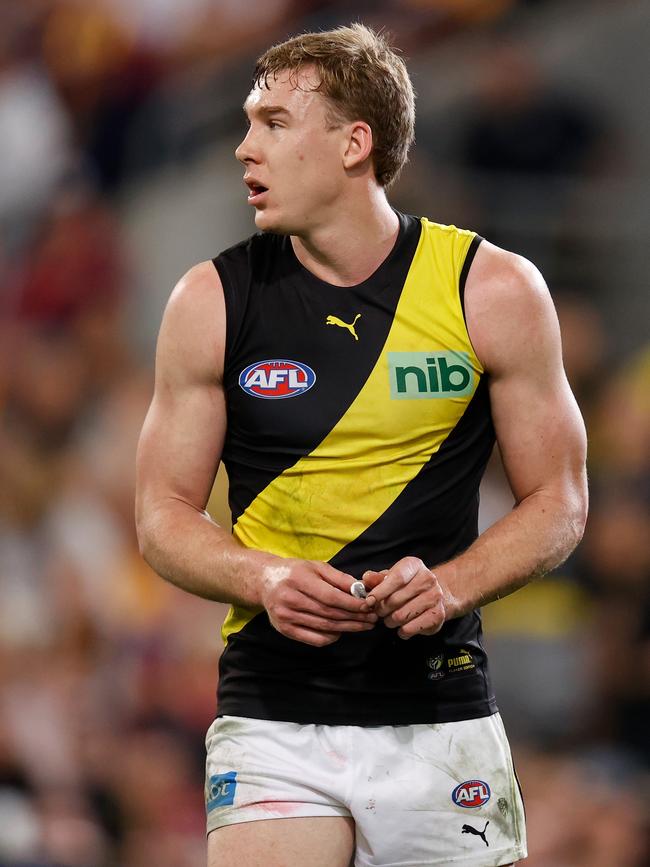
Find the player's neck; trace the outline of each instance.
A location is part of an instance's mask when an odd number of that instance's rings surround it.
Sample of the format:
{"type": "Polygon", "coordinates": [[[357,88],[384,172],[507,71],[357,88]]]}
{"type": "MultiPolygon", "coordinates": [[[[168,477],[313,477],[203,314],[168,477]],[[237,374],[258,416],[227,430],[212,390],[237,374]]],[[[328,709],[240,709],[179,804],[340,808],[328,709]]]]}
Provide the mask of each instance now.
{"type": "Polygon", "coordinates": [[[398,218],[386,199],[384,190],[380,188],[366,196],[358,197],[348,204],[340,205],[335,219],[325,221],[313,230],[300,236],[292,235],[291,240],[295,254],[303,266],[323,281],[339,286],[353,286],[362,282],[373,274],[390,253],[396,241],[399,230],[398,218]]]}

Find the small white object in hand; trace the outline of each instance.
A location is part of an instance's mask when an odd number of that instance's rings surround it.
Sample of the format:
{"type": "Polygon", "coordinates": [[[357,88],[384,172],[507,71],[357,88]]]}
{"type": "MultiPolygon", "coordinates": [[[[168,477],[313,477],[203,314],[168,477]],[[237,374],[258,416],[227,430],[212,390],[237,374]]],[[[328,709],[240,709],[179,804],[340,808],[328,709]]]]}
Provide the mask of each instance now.
{"type": "Polygon", "coordinates": [[[350,588],[350,592],[355,598],[364,599],[367,597],[367,594],[365,586],[363,582],[359,580],[353,582],[350,588]]]}

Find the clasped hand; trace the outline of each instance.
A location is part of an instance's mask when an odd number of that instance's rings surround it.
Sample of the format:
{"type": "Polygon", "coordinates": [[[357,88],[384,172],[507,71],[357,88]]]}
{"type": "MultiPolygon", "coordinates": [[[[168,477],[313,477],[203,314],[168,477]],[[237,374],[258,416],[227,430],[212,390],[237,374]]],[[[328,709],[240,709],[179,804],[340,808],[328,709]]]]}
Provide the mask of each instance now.
{"type": "Polygon", "coordinates": [[[445,620],[445,608],[443,590],[435,574],[417,557],[404,557],[388,570],[368,571],[362,577],[368,593],[366,600],[354,598],[349,592],[353,578],[328,564],[317,561],[281,560],[265,569],[262,593],[262,601],[272,626],[286,637],[319,647],[333,643],[345,632],[356,632],[372,629],[380,618],[404,640],[418,634],[430,635],[439,631],[445,620]]]}
{"type": "Polygon", "coordinates": [[[389,628],[396,628],[400,638],[407,639],[419,634],[430,635],[437,633],[444,623],[446,614],[444,593],[435,573],[431,570],[418,558],[411,556],[402,559],[389,569],[376,572],[370,571],[364,573],[363,580],[367,591],[366,610],[375,612],[389,628]]]}

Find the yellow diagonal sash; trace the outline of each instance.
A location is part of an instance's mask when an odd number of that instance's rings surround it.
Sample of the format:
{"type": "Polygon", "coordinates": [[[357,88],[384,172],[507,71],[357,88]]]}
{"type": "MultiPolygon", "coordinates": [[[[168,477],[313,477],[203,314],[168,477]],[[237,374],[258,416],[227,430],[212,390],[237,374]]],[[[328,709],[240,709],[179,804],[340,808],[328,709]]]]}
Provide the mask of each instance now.
{"type": "MultiPolygon", "coordinates": [[[[386,511],[437,450],[457,424],[473,395],[482,369],[469,343],[459,300],[457,279],[473,234],[455,232],[452,239],[436,230],[436,225],[423,221],[422,233],[395,314],[393,323],[373,370],[346,413],[317,447],[271,481],[243,512],[232,529],[236,539],[245,546],[283,556],[328,561],[359,536],[386,511]],[[467,353],[475,374],[470,393],[441,400],[391,400],[388,360],[389,352],[429,352],[443,350],[467,353]]],[[[256,612],[233,609],[224,625],[224,637],[240,629],[256,612]]]]}

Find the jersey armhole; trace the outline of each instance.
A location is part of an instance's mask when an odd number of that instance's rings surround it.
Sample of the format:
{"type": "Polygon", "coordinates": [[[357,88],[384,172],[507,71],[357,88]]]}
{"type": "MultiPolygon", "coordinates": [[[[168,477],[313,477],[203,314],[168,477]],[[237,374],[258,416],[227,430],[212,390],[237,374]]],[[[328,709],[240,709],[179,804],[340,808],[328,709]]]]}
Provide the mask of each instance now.
{"type": "Polygon", "coordinates": [[[480,244],[484,240],[482,236],[475,234],[468,248],[459,278],[459,296],[464,320],[466,325],[465,300],[465,287],[468,274],[476,253],[480,244]]]}
{"type": "Polygon", "coordinates": [[[463,321],[468,341],[474,355],[482,373],[484,373],[484,367],[477,353],[472,340],[467,322],[465,306],[465,289],[467,277],[479,246],[484,239],[481,235],[476,234],[472,239],[468,248],[459,278],[459,282],[458,289],[463,321]]]}
{"type": "Polygon", "coordinates": [[[225,324],[226,328],[224,368],[228,363],[228,359],[232,357],[233,349],[240,331],[243,318],[243,310],[238,302],[238,294],[230,277],[227,266],[220,255],[211,260],[219,276],[223,290],[226,320],[225,324]]]}

